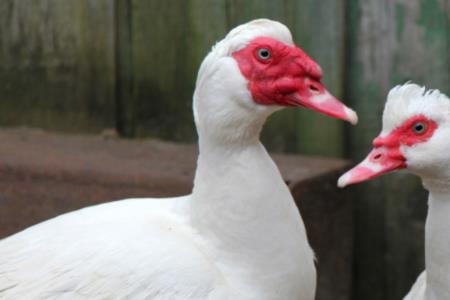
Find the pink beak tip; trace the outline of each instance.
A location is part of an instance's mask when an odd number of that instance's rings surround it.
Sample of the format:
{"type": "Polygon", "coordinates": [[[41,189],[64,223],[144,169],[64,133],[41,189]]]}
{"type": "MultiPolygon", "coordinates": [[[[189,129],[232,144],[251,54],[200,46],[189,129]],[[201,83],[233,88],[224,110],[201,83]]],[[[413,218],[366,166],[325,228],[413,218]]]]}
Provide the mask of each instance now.
{"type": "Polygon", "coordinates": [[[344,188],[350,184],[349,180],[351,177],[351,176],[350,172],[348,172],[344,174],[338,179],[337,186],[340,188],[344,188]]]}
{"type": "Polygon", "coordinates": [[[345,111],[347,115],[346,121],[347,119],[352,125],[356,125],[358,122],[358,117],[357,113],[353,110],[347,107],[345,107],[345,111]]]}

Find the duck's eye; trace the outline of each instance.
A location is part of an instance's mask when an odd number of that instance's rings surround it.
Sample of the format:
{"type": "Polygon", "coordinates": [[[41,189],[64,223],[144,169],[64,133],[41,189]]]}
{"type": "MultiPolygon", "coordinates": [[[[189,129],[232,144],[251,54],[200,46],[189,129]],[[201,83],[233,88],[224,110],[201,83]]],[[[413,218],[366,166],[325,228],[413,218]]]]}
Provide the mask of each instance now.
{"type": "Polygon", "coordinates": [[[257,54],[258,52],[258,57],[262,60],[267,60],[271,58],[271,53],[269,49],[265,48],[259,48],[257,54]]]}
{"type": "Polygon", "coordinates": [[[413,125],[413,130],[416,135],[420,135],[424,134],[427,130],[427,127],[425,123],[421,122],[418,122],[413,125]]]}

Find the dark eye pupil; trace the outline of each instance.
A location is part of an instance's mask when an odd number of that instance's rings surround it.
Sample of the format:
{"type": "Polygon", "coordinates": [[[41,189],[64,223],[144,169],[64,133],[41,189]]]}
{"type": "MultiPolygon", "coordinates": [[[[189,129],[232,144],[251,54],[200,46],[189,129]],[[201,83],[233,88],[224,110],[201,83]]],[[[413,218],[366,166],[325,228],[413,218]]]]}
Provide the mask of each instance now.
{"type": "Polygon", "coordinates": [[[259,57],[262,59],[266,59],[270,58],[270,51],[268,49],[262,48],[264,49],[260,49],[258,52],[259,57]]]}
{"type": "Polygon", "coordinates": [[[426,129],[426,128],[425,124],[421,123],[417,123],[416,125],[415,123],[414,130],[415,132],[421,134],[419,133],[423,133],[426,129]]]}

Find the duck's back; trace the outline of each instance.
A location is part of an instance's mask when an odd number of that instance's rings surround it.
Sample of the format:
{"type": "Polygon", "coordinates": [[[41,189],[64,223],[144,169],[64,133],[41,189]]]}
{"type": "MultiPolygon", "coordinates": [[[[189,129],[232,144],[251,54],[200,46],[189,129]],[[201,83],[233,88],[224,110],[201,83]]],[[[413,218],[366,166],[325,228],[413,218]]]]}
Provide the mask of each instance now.
{"type": "Polygon", "coordinates": [[[161,200],[155,199],[129,199],[91,207],[63,215],[37,225],[10,237],[0,241],[0,299],[200,299],[223,298],[216,294],[222,285],[220,273],[211,261],[204,249],[199,250],[195,240],[195,234],[184,222],[182,215],[176,213],[175,203],[184,202],[188,197],[161,200]]]}

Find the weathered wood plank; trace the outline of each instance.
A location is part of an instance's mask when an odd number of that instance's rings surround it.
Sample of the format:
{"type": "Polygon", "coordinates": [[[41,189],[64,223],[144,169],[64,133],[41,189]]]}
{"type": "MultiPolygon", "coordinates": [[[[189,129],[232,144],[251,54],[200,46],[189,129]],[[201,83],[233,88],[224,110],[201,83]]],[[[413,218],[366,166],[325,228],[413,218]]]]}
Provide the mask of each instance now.
{"type": "Polygon", "coordinates": [[[117,131],[124,136],[132,136],[135,130],[135,123],[134,119],[135,109],[135,105],[132,91],[133,83],[132,44],[132,5],[131,0],[115,0],[115,18],[114,22],[115,40],[115,100],[115,114],[117,131]]]}
{"type": "Polygon", "coordinates": [[[149,135],[178,140],[192,140],[195,135],[191,107],[192,97],[197,71],[202,59],[214,42],[225,34],[225,25],[224,2],[220,0],[204,2],[198,0],[180,1],[171,0],[167,1],[151,1],[133,0],[132,23],[132,38],[134,78],[133,94],[136,105],[135,122],[136,136],[149,135]]]}
{"type": "MultiPolygon", "coordinates": [[[[350,143],[348,150],[352,158],[357,160],[363,157],[370,146],[370,142],[379,129],[382,102],[378,84],[387,74],[378,75],[378,80],[362,80],[363,73],[370,71],[363,67],[363,60],[374,61],[363,56],[368,52],[375,57],[375,52],[386,47],[381,28],[374,27],[372,23],[376,23],[380,15],[386,14],[381,7],[376,7],[376,11],[369,9],[363,10],[364,1],[354,0],[347,3],[348,15],[347,23],[349,43],[347,49],[347,68],[346,94],[354,109],[358,112],[360,121],[357,127],[351,129],[350,143]]],[[[355,249],[354,298],[371,300],[380,299],[385,299],[385,287],[384,283],[385,265],[384,261],[385,241],[384,229],[385,217],[384,211],[385,199],[381,184],[378,180],[352,188],[359,196],[355,204],[355,249]]],[[[377,6],[376,1],[367,1],[366,6],[370,4],[377,6]]],[[[385,84],[385,91],[389,84],[385,84]]]]}
{"type": "Polygon", "coordinates": [[[20,0],[6,0],[0,2],[0,93],[2,100],[0,104],[0,125],[17,125],[38,126],[69,131],[97,131],[102,128],[114,126],[114,106],[113,99],[114,69],[113,16],[114,7],[110,1],[69,0],[65,1],[45,0],[32,1],[20,0]]]}
{"type": "MultiPolygon", "coordinates": [[[[428,0],[405,1],[401,0],[377,1],[352,0],[347,3],[348,17],[347,24],[349,41],[347,51],[347,73],[346,92],[353,106],[359,112],[361,123],[350,131],[351,136],[349,150],[353,158],[360,159],[365,155],[371,146],[371,142],[380,129],[382,112],[387,92],[392,86],[410,80],[449,92],[450,88],[450,34],[448,1],[428,0]]],[[[356,201],[355,280],[355,299],[401,299],[409,289],[423,265],[423,227],[426,210],[426,194],[421,187],[418,179],[406,174],[390,175],[359,187],[360,200],[356,201]]]]}

